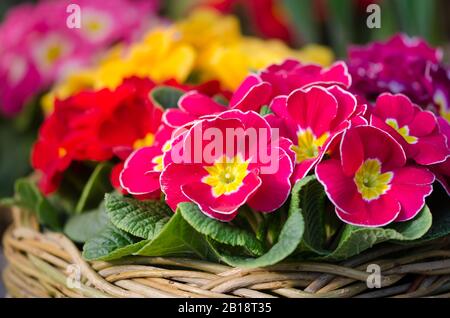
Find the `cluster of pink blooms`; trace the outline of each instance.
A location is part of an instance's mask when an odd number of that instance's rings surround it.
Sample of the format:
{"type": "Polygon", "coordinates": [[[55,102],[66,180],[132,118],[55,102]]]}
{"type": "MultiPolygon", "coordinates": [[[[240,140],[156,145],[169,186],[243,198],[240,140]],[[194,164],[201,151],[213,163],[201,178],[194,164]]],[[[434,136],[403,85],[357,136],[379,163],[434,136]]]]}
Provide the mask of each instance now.
{"type": "MultiPolygon", "coordinates": [[[[172,131],[155,145],[138,149],[129,156],[120,175],[122,189],[134,195],[164,194],[168,205],[175,211],[179,202],[193,202],[208,216],[223,221],[230,221],[236,216],[241,206],[246,205],[257,212],[273,212],[282,206],[288,198],[293,185],[307,175],[314,173],[323,186],[340,219],[347,223],[367,227],[377,227],[414,218],[424,206],[426,197],[431,194],[436,178],[448,189],[450,152],[448,141],[450,131],[448,122],[437,114],[420,107],[407,96],[409,90],[401,94],[391,94],[388,89],[376,95],[373,104],[364,96],[356,95],[351,76],[345,63],[339,62],[328,68],[302,64],[292,59],[277,65],[272,65],[256,74],[249,75],[231,97],[229,105],[225,106],[214,99],[195,91],[188,92],[178,101],[178,108],[166,110],[162,116],[162,126],[172,131]],[[263,173],[266,163],[253,156],[258,149],[216,151],[212,153],[213,161],[195,160],[180,162],[174,159],[173,149],[195,156],[195,151],[204,151],[209,144],[203,141],[194,146],[189,141],[195,138],[196,127],[211,128],[224,134],[223,145],[239,143],[239,138],[230,139],[225,132],[229,128],[246,130],[250,127],[260,129],[266,133],[258,135],[257,147],[263,147],[266,153],[277,153],[278,169],[272,173],[263,173]]],[[[427,51],[421,44],[411,50],[427,51]]],[[[391,45],[397,50],[398,38],[394,38],[391,45]]]]}
{"type": "Polygon", "coordinates": [[[402,34],[398,34],[385,42],[375,42],[363,47],[351,47],[349,51],[348,67],[353,79],[352,92],[372,101],[381,94],[385,92],[390,92],[394,94],[401,93],[406,95],[415,103],[422,107],[450,120],[450,68],[442,63],[443,57],[442,51],[431,47],[423,40],[419,38],[411,38],[402,34]]]}
{"type": "Polygon", "coordinates": [[[12,115],[20,111],[24,105],[32,98],[72,70],[89,65],[97,54],[118,41],[128,41],[142,33],[150,22],[151,13],[156,12],[158,0],[110,0],[106,1],[84,0],[47,0],[34,4],[26,4],[18,6],[9,11],[0,29],[0,112],[7,115],[12,115]],[[68,6],[77,4],[80,11],[80,28],[70,28],[67,23],[71,14],[75,12],[68,6]]]}

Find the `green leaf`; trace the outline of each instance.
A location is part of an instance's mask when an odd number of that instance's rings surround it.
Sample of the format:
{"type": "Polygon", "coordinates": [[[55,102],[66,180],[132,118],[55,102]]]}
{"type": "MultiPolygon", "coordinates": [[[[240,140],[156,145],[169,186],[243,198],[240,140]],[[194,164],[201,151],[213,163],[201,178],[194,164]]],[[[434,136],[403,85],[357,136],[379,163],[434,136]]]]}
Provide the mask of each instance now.
{"type": "Polygon", "coordinates": [[[69,219],[64,228],[64,232],[68,237],[74,241],[83,243],[99,234],[109,223],[109,220],[103,205],[102,205],[96,210],[90,211],[79,215],[75,215],[69,219]]]}
{"type": "Polygon", "coordinates": [[[168,221],[171,215],[173,214],[169,207],[164,202],[158,201],[141,201],[131,198],[124,197],[116,194],[106,194],[105,199],[105,204],[107,213],[111,221],[116,227],[133,235],[139,237],[152,240],[161,230],[168,221]]]}
{"type": "Polygon", "coordinates": [[[179,89],[174,88],[169,86],[158,86],[150,92],[150,96],[153,102],[160,106],[164,109],[172,108],[176,108],[178,105],[178,101],[185,92],[179,89]]]}
{"type": "Polygon", "coordinates": [[[201,212],[197,205],[187,202],[178,204],[178,212],[182,214],[183,218],[198,232],[218,242],[226,245],[244,247],[250,252],[255,255],[261,255],[264,251],[263,243],[257,239],[254,234],[239,228],[231,226],[230,224],[218,221],[207,216],[201,212]]]}
{"type": "Polygon", "coordinates": [[[326,5],[327,5],[329,17],[327,20],[328,24],[327,26],[330,33],[330,38],[335,51],[340,58],[345,56],[347,47],[349,43],[351,43],[353,37],[354,21],[354,11],[355,5],[351,1],[345,0],[328,0],[326,5]]]}
{"type": "Polygon", "coordinates": [[[136,254],[146,256],[162,256],[186,254],[191,254],[193,253],[201,258],[206,259],[213,257],[210,247],[205,237],[199,233],[187,223],[179,212],[176,212],[169,221],[155,238],[140,249],[136,254]]]}
{"type": "Polygon", "coordinates": [[[291,16],[290,17],[296,28],[295,32],[296,31],[303,42],[316,43],[320,42],[319,30],[317,21],[315,19],[313,14],[314,8],[313,0],[282,0],[287,9],[287,13],[291,16]]]}
{"type": "Polygon", "coordinates": [[[217,94],[213,96],[213,100],[217,103],[223,106],[227,107],[229,103],[228,99],[221,94],[217,94]]]}
{"type": "Polygon", "coordinates": [[[432,194],[428,199],[428,204],[433,217],[432,225],[428,232],[419,240],[421,241],[428,241],[444,237],[450,234],[450,198],[446,191],[440,186],[436,184],[434,190],[432,194]]]}
{"type": "Polygon", "coordinates": [[[32,212],[36,212],[37,205],[42,197],[42,195],[37,187],[34,182],[26,178],[16,180],[15,187],[15,192],[16,198],[20,205],[26,208],[32,212]]]}
{"type": "Polygon", "coordinates": [[[327,238],[325,216],[325,200],[326,196],[322,185],[314,178],[303,187],[302,191],[299,192],[299,200],[302,214],[305,224],[305,228],[302,241],[299,247],[299,251],[310,251],[319,254],[326,254],[325,245],[327,238]]]}
{"type": "Polygon", "coordinates": [[[35,140],[35,132],[30,129],[23,131],[14,125],[15,123],[10,119],[4,119],[0,118],[0,174],[1,178],[0,187],[0,197],[11,196],[14,194],[14,185],[17,179],[28,175],[31,171],[29,160],[30,156],[30,151],[35,140]]]}
{"type": "Polygon", "coordinates": [[[131,255],[140,249],[147,241],[133,236],[117,228],[114,225],[110,224],[105,228],[96,236],[88,240],[83,247],[83,257],[87,260],[99,260],[108,261],[131,255]]]}
{"type": "Polygon", "coordinates": [[[314,177],[307,177],[297,182],[292,191],[292,193],[288,217],[282,229],[277,242],[270,249],[267,253],[257,258],[251,258],[223,255],[220,256],[223,261],[231,266],[251,268],[258,267],[266,267],[278,263],[286,258],[294,252],[301,241],[304,231],[304,221],[302,215],[301,203],[299,194],[308,183],[315,179],[314,177]]]}
{"type": "Polygon", "coordinates": [[[11,207],[18,204],[18,201],[14,198],[1,198],[0,201],[0,207],[11,207]]]}
{"type": "Polygon", "coordinates": [[[61,219],[62,215],[61,211],[54,206],[48,199],[43,196],[33,181],[29,179],[25,178],[16,181],[15,188],[16,202],[21,206],[25,208],[32,213],[35,213],[38,218],[39,223],[53,230],[58,231],[62,230],[62,221],[61,219]]]}
{"type": "Polygon", "coordinates": [[[420,238],[430,229],[432,221],[432,216],[428,207],[426,205],[419,214],[412,220],[405,222],[398,222],[384,228],[367,228],[350,225],[346,225],[340,237],[336,249],[327,255],[318,258],[325,260],[342,260],[358,254],[374,245],[391,240],[404,241],[412,241],[420,238]]]}
{"type": "Polygon", "coordinates": [[[75,214],[79,214],[86,210],[93,209],[98,206],[99,202],[101,202],[103,198],[105,193],[109,192],[112,189],[109,177],[111,170],[112,165],[108,162],[104,162],[97,165],[84,187],[80,197],[75,208],[75,214]]]}
{"type": "Polygon", "coordinates": [[[41,197],[38,202],[36,208],[36,213],[40,224],[46,226],[52,230],[57,231],[61,231],[63,227],[63,223],[61,217],[62,216],[59,210],[54,207],[45,197],[41,197]]]}
{"type": "Polygon", "coordinates": [[[260,114],[261,116],[265,116],[272,113],[272,112],[269,106],[265,105],[263,106],[262,106],[260,110],[260,114]]]}

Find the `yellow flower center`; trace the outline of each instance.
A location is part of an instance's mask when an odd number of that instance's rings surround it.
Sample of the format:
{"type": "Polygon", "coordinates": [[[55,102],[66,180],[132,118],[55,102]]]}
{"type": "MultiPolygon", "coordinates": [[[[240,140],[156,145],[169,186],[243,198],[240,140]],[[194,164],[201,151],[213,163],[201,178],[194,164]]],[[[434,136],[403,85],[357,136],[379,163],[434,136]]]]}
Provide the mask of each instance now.
{"type": "Polygon", "coordinates": [[[387,118],[386,123],[393,128],[410,144],[414,144],[418,141],[417,137],[411,136],[409,133],[409,127],[406,125],[400,128],[397,121],[394,119],[388,119],[387,118]]]}
{"type": "Polygon", "coordinates": [[[210,174],[203,178],[202,182],[211,186],[214,197],[218,197],[224,194],[229,194],[238,190],[242,184],[249,171],[247,169],[250,161],[244,161],[240,155],[238,155],[233,158],[229,158],[224,156],[215,162],[214,165],[205,167],[203,168],[210,174]]]}
{"type": "Polygon", "coordinates": [[[449,122],[450,122],[450,110],[447,104],[446,98],[442,92],[438,91],[435,95],[434,97],[434,101],[437,106],[438,104],[440,115],[449,122]]]}
{"type": "Polygon", "coordinates": [[[291,148],[296,154],[296,159],[297,163],[303,162],[308,159],[316,158],[318,156],[320,147],[324,144],[329,137],[329,133],[324,133],[318,138],[316,138],[310,128],[303,131],[300,131],[297,133],[298,143],[299,144],[291,146],[291,148]]]}
{"type": "Polygon", "coordinates": [[[147,133],[144,138],[139,139],[134,142],[133,147],[135,149],[152,146],[154,142],[155,138],[154,134],[150,133],[147,133]]]}
{"type": "Polygon", "coordinates": [[[58,150],[58,154],[59,158],[62,158],[66,156],[67,154],[67,150],[65,148],[61,147],[59,147],[58,150]]]}
{"type": "Polygon", "coordinates": [[[378,198],[382,195],[386,193],[390,188],[390,183],[393,177],[393,173],[389,172],[381,173],[381,164],[379,160],[375,159],[367,159],[361,166],[357,171],[354,178],[355,183],[359,192],[365,200],[370,201],[378,198]]]}
{"type": "Polygon", "coordinates": [[[100,22],[95,20],[92,20],[88,22],[86,26],[87,26],[87,28],[90,32],[95,33],[103,29],[104,25],[100,22]]]}
{"type": "Polygon", "coordinates": [[[62,56],[63,50],[61,46],[55,43],[55,44],[50,46],[47,48],[45,57],[48,64],[52,65],[54,63],[62,56]]]}
{"type": "Polygon", "coordinates": [[[159,172],[163,171],[164,166],[163,165],[163,155],[161,155],[153,158],[152,163],[157,164],[153,167],[153,171],[157,171],[159,172]]]}

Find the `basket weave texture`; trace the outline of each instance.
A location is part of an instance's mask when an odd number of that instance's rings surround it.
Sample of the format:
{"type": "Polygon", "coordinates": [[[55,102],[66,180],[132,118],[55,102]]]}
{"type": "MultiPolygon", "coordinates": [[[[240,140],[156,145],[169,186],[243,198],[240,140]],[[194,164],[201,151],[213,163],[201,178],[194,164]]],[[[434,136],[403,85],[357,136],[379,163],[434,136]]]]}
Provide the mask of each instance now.
{"type": "Polygon", "coordinates": [[[315,262],[286,262],[268,268],[252,269],[241,269],[195,259],[152,257],[129,257],[111,262],[96,261],[87,263],[81,256],[79,248],[63,234],[40,231],[37,222],[33,217],[17,208],[13,208],[14,224],[6,232],[3,239],[4,250],[8,265],[3,274],[3,279],[10,297],[152,297],[226,298],[233,297],[266,298],[277,297],[306,298],[321,297],[450,297],[450,237],[416,246],[386,245],[372,249],[353,258],[338,264],[315,262]],[[373,273],[367,271],[369,264],[375,264],[381,267],[381,288],[369,289],[367,282],[373,273]]]}

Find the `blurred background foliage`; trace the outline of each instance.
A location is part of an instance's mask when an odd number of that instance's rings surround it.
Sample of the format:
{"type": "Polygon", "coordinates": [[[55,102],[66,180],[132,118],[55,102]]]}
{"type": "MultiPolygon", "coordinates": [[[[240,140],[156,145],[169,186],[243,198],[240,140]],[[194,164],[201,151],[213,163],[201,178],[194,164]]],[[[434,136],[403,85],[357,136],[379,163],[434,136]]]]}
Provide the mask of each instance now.
{"type": "MultiPolygon", "coordinates": [[[[338,58],[345,58],[347,46],[354,43],[360,44],[379,39],[384,39],[397,32],[404,32],[410,35],[425,37],[431,44],[442,46],[448,53],[450,36],[450,20],[448,16],[450,9],[450,1],[446,0],[161,0],[161,15],[173,19],[179,19],[198,6],[206,5],[218,8],[227,13],[234,13],[240,18],[243,29],[246,33],[266,37],[280,37],[296,48],[308,43],[318,43],[328,45],[334,50],[338,58]],[[369,13],[365,10],[372,2],[381,6],[381,29],[370,29],[365,25],[369,13]]],[[[13,119],[0,118],[0,197],[12,195],[14,180],[30,173],[29,160],[31,146],[35,137],[41,116],[36,102],[30,104],[21,115],[13,119]]],[[[9,8],[22,3],[37,1],[0,0],[0,22],[9,8]]]]}

